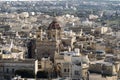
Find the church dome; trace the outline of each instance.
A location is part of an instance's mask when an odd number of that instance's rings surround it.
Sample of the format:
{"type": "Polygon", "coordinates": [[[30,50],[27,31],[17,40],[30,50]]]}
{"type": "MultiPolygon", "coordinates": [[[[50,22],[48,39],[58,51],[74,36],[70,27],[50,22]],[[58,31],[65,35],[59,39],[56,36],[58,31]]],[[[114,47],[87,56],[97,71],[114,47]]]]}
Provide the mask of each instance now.
{"type": "Polygon", "coordinates": [[[59,30],[61,29],[60,25],[57,21],[56,19],[52,21],[49,25],[48,30],[56,29],[59,30]]]}

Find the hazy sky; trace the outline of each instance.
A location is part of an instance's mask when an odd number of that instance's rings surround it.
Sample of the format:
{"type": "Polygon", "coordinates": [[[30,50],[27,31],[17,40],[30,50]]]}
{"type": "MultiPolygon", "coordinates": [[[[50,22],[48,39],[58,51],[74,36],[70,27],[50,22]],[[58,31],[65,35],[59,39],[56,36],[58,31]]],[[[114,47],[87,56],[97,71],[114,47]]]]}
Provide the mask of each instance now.
{"type": "MultiPolygon", "coordinates": [[[[41,0],[0,0],[1,1],[43,1],[41,0]]],[[[59,1],[57,0],[43,0],[46,1],[59,1]]],[[[120,1],[120,0],[108,0],[111,1],[120,1]]],[[[58,0],[61,1],[63,0],[58,0]]]]}
{"type": "MultiPolygon", "coordinates": [[[[0,0],[1,1],[43,1],[41,0],[0,0]]],[[[43,0],[46,1],[56,1],[54,0],[43,0]]]]}
{"type": "MultiPolygon", "coordinates": [[[[43,1],[41,0],[0,0],[1,1],[43,1]]],[[[46,1],[58,1],[56,0],[43,0],[46,1]]]]}

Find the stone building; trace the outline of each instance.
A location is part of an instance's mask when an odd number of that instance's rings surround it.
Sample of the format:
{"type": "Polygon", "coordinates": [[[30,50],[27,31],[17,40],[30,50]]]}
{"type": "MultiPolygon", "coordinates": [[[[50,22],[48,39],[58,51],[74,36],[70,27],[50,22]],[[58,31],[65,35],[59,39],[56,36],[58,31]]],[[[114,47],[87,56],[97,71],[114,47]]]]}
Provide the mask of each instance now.
{"type": "Polygon", "coordinates": [[[18,70],[30,70],[34,72],[36,76],[38,69],[38,60],[32,59],[26,59],[22,60],[21,58],[21,60],[9,59],[2,59],[4,60],[0,60],[0,80],[11,80],[11,78],[15,76],[15,72],[18,70]]]}
{"type": "Polygon", "coordinates": [[[79,52],[73,52],[75,51],[71,52],[62,52],[59,54],[55,54],[55,64],[57,69],[57,73],[60,77],[64,78],[68,77],[72,79],[73,80],[78,80],[85,79],[85,80],[89,77],[88,74],[89,60],[87,57],[83,56],[81,56],[79,52]]]}
{"type": "Polygon", "coordinates": [[[47,32],[43,31],[40,27],[39,29],[36,33],[36,58],[39,60],[41,60],[41,58],[46,57],[44,58],[50,57],[50,61],[51,59],[53,62],[54,58],[54,55],[56,51],[58,54],[59,50],[59,47],[60,43],[61,33],[62,31],[60,26],[56,20],[53,20],[52,23],[51,23],[46,31],[47,32]]]}
{"type": "Polygon", "coordinates": [[[36,59],[41,60],[43,57],[46,58],[50,57],[50,60],[54,61],[54,55],[55,53],[59,53],[61,51],[70,51],[74,49],[74,43],[76,40],[75,33],[74,33],[71,31],[66,31],[68,32],[63,31],[62,27],[60,25],[55,18],[49,25],[47,29],[48,30],[43,30],[41,26],[36,33],[36,51],[35,49],[36,53],[36,59]]]}

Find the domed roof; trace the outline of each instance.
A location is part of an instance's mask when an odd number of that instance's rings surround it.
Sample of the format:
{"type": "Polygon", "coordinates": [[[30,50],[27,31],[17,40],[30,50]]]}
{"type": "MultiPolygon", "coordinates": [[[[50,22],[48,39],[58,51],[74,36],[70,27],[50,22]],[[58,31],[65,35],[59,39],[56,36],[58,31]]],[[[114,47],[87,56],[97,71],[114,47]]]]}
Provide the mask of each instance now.
{"type": "Polygon", "coordinates": [[[55,29],[60,30],[61,29],[60,25],[57,21],[56,19],[52,21],[49,25],[48,30],[55,29]]]}

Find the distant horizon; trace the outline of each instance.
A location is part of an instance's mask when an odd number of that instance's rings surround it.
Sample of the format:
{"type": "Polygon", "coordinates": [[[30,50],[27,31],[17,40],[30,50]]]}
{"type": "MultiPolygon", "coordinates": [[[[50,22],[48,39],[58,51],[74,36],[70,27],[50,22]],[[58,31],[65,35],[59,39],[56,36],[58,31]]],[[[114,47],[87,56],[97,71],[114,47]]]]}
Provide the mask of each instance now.
{"type": "MultiPolygon", "coordinates": [[[[58,1],[56,0],[0,0],[1,1],[58,1]]],[[[62,0],[60,0],[60,1],[61,1],[62,0]]]]}
{"type": "MultiPolygon", "coordinates": [[[[0,1],[65,1],[65,0],[0,0],[0,1]]],[[[104,1],[120,1],[120,0],[104,0],[104,1]]],[[[99,1],[99,0],[96,0],[96,1],[99,1]]],[[[91,1],[93,1],[91,0],[91,1]]],[[[67,0],[66,1],[67,1],[67,0]]],[[[94,0],[95,1],[95,0],[94,0]]]]}
{"type": "MultiPolygon", "coordinates": [[[[1,1],[58,1],[58,0],[0,0],[1,1]]],[[[64,0],[60,0],[59,1],[63,1],[64,0]]]]}
{"type": "Polygon", "coordinates": [[[65,1],[63,0],[0,0],[1,1],[65,1]]]}

